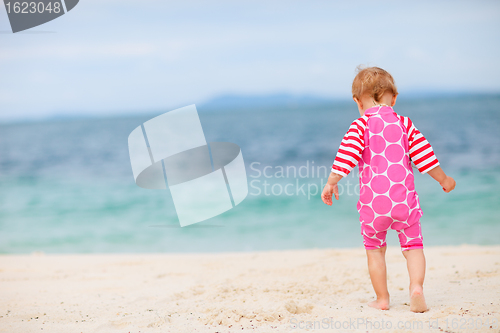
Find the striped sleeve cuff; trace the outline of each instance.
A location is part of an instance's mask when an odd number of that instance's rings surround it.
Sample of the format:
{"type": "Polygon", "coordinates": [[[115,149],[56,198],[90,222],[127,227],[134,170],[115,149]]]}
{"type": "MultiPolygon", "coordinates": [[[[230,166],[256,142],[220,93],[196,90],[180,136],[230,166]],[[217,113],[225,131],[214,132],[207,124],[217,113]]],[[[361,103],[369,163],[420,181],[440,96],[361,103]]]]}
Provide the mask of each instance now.
{"type": "Polygon", "coordinates": [[[331,172],[341,175],[342,177],[346,177],[349,173],[349,171],[345,169],[338,167],[334,165],[331,170],[331,172]],[[341,170],[342,169],[344,170],[341,170]]]}
{"type": "Polygon", "coordinates": [[[420,148],[410,149],[410,156],[413,162],[419,171],[421,173],[425,173],[438,165],[439,165],[439,161],[435,155],[433,150],[429,143],[425,140],[420,148]]]}
{"type": "Polygon", "coordinates": [[[344,177],[350,173],[358,163],[364,148],[364,141],[363,137],[364,133],[364,129],[366,125],[366,121],[362,118],[357,118],[350,126],[342,141],[332,166],[332,172],[336,173],[344,177]]]}
{"type": "Polygon", "coordinates": [[[439,160],[438,162],[437,157],[434,161],[428,164],[423,167],[418,169],[420,173],[424,174],[435,168],[440,165],[439,160]]]}
{"type": "Polygon", "coordinates": [[[410,145],[409,150],[410,156],[413,162],[421,174],[426,173],[439,165],[439,161],[435,155],[431,145],[422,134],[414,125],[411,125],[409,132],[410,145]]]}

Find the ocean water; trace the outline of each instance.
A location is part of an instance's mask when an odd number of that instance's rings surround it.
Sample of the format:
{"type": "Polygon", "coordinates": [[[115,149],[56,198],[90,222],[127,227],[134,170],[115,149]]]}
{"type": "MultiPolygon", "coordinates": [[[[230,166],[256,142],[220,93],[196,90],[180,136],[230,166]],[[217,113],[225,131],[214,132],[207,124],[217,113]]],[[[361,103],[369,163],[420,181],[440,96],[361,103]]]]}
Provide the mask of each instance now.
{"type": "MultiPolygon", "coordinates": [[[[127,139],[130,132],[145,121],[161,113],[135,116],[93,119],[71,119],[21,123],[0,124],[0,253],[26,253],[41,251],[49,253],[136,252],[212,252],[344,247],[362,247],[356,201],[357,176],[355,172],[341,182],[343,192],[339,201],[330,208],[321,202],[320,193],[341,140],[352,121],[359,116],[354,103],[340,102],[318,105],[302,106],[239,108],[216,110],[197,107],[207,141],[225,141],[237,143],[241,147],[247,170],[249,194],[245,201],[230,211],[206,221],[188,227],[180,228],[169,190],[146,190],[135,185],[128,155],[127,139]]],[[[421,221],[425,245],[500,244],[500,96],[467,95],[425,98],[399,99],[394,111],[410,117],[431,143],[444,170],[458,181],[456,190],[447,195],[430,176],[416,173],[415,180],[424,214],[421,221]]],[[[397,237],[394,231],[388,235],[388,245],[398,245],[397,237]]]]}

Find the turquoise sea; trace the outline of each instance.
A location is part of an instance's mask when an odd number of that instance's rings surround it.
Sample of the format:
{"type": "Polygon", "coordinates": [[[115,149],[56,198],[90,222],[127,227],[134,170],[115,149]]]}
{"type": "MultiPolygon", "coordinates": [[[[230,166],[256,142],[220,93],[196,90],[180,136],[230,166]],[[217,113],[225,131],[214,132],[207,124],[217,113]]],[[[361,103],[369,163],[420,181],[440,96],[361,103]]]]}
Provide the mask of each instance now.
{"type": "MultiPolygon", "coordinates": [[[[345,247],[362,247],[356,204],[356,173],[343,180],[343,193],[340,200],[331,207],[322,204],[319,194],[341,140],[352,121],[359,116],[355,103],[346,101],[279,105],[266,105],[231,107],[197,107],[207,141],[225,141],[237,143],[241,148],[246,166],[250,192],[246,200],[235,208],[217,217],[188,227],[180,228],[169,190],[146,190],[135,185],[128,155],[127,140],[129,133],[143,122],[168,110],[146,115],[102,118],[59,119],[0,124],[0,253],[28,253],[42,251],[47,253],[136,252],[206,252],[345,247]]],[[[500,95],[448,95],[399,98],[394,111],[410,117],[431,143],[444,170],[458,181],[456,190],[446,195],[437,183],[427,175],[415,175],[416,186],[424,213],[421,221],[425,245],[500,244],[500,95]]],[[[396,234],[391,232],[387,238],[390,245],[398,245],[396,234]]]]}

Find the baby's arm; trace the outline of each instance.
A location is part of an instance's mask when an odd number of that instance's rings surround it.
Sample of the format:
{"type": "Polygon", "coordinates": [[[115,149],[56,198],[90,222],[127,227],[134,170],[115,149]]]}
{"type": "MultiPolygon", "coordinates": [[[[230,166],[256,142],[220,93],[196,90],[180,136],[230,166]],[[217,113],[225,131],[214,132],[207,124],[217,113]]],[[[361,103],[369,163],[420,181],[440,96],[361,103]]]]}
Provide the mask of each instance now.
{"type": "Polygon", "coordinates": [[[401,119],[407,128],[409,144],[410,156],[420,173],[428,173],[433,178],[440,183],[446,193],[452,191],[455,187],[455,180],[451,177],[447,176],[440,166],[438,161],[429,142],[425,138],[421,132],[419,131],[408,117],[401,117],[401,119]]]}
{"type": "Polygon", "coordinates": [[[364,148],[364,131],[366,124],[366,120],[361,118],[357,119],[352,123],[342,141],[332,166],[332,171],[324,188],[321,197],[324,203],[328,205],[332,205],[332,194],[335,195],[336,200],[338,200],[339,196],[337,183],[345,176],[347,176],[358,163],[364,148]]]}
{"type": "Polygon", "coordinates": [[[439,182],[445,192],[447,193],[451,191],[455,188],[456,183],[454,179],[451,177],[447,176],[440,166],[438,166],[426,172],[434,179],[439,182]]]}
{"type": "Polygon", "coordinates": [[[333,204],[332,199],[332,194],[334,194],[336,200],[339,200],[339,196],[337,183],[344,177],[332,171],[325,186],[322,193],[321,197],[324,203],[331,206],[333,204]]]}

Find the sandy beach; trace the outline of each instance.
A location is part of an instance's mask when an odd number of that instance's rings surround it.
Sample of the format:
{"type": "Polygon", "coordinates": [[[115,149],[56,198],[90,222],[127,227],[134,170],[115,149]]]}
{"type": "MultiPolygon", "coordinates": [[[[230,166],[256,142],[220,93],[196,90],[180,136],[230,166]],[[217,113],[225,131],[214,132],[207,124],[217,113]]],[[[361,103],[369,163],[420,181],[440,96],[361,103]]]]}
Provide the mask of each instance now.
{"type": "Polygon", "coordinates": [[[0,332],[239,332],[251,329],[258,332],[333,331],[381,331],[408,332],[433,329],[437,331],[499,332],[500,315],[500,246],[475,246],[464,245],[455,247],[429,247],[425,249],[427,260],[427,272],[425,290],[429,311],[420,314],[410,313],[408,302],[408,278],[404,259],[397,247],[388,248],[388,283],[391,294],[391,309],[385,312],[366,306],[374,297],[367,270],[364,249],[327,249],[213,254],[129,254],[49,255],[38,253],[27,255],[0,255],[0,332]]]}

